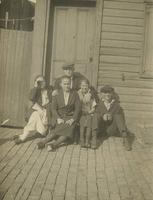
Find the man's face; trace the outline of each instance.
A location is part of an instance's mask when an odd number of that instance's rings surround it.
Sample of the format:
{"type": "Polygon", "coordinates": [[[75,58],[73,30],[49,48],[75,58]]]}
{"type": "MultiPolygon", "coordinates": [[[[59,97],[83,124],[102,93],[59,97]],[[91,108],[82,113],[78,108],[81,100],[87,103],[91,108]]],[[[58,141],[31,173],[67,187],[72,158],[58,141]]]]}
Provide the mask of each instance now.
{"type": "Polygon", "coordinates": [[[71,68],[67,68],[69,69],[64,69],[64,74],[69,77],[71,77],[73,75],[73,71],[75,71],[71,68]]]}
{"type": "Polygon", "coordinates": [[[104,93],[103,96],[106,101],[111,102],[112,98],[112,94],[110,93],[104,93]]]}
{"type": "Polygon", "coordinates": [[[89,89],[89,85],[87,83],[83,82],[81,84],[81,90],[83,93],[87,93],[89,89]]]}
{"type": "Polygon", "coordinates": [[[63,80],[62,78],[61,85],[61,86],[64,92],[69,92],[71,87],[69,86],[71,86],[70,81],[69,79],[65,78],[63,80]]]}

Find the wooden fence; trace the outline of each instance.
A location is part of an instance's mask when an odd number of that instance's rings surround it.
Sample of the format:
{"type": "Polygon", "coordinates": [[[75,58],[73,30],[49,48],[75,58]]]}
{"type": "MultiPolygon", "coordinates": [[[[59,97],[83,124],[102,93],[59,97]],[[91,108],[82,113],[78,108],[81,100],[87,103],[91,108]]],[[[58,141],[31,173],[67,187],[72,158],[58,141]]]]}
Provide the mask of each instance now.
{"type": "Polygon", "coordinates": [[[2,121],[8,118],[10,119],[7,125],[16,126],[24,126],[24,113],[28,106],[27,97],[29,89],[30,77],[30,72],[32,56],[32,32],[19,31],[13,30],[8,30],[0,29],[0,120],[2,121]]]}

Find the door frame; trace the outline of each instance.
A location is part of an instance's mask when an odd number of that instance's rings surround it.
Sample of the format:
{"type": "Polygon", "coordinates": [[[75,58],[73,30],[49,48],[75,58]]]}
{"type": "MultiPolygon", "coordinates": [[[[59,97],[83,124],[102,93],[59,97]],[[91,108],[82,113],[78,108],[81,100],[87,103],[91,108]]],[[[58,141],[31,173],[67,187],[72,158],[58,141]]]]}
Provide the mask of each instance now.
{"type": "MultiPolygon", "coordinates": [[[[91,84],[96,88],[97,88],[98,82],[98,78],[99,60],[100,55],[101,37],[102,21],[103,5],[103,1],[105,0],[97,0],[96,5],[97,6],[93,8],[96,8],[96,25],[95,44],[93,60],[94,70],[95,73],[93,73],[92,80],[91,84]]],[[[50,0],[50,12],[48,20],[48,26],[47,41],[46,45],[44,49],[45,55],[45,61],[43,65],[43,73],[45,76],[48,83],[50,82],[51,68],[51,62],[52,58],[51,58],[53,46],[53,37],[54,29],[53,31],[54,23],[54,18],[55,6],[57,5],[54,5],[53,0],[50,0]]],[[[64,5],[63,6],[64,8],[64,5]]]]}

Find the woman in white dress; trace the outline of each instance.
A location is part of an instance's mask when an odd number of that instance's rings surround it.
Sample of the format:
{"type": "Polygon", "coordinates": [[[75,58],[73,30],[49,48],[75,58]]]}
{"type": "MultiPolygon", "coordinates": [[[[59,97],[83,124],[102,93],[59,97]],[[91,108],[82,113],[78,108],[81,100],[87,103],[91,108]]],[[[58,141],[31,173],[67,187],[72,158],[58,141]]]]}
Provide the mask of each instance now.
{"type": "Polygon", "coordinates": [[[40,76],[37,76],[34,83],[34,87],[30,92],[30,96],[29,98],[31,102],[32,100],[32,105],[26,116],[26,119],[27,123],[23,130],[23,134],[14,136],[14,140],[15,144],[19,144],[26,141],[27,138],[32,136],[39,132],[40,136],[46,136],[46,135],[49,125],[51,125],[51,100],[53,88],[51,86],[49,87],[46,86],[46,82],[44,77],[42,75],[38,75],[40,76]]]}

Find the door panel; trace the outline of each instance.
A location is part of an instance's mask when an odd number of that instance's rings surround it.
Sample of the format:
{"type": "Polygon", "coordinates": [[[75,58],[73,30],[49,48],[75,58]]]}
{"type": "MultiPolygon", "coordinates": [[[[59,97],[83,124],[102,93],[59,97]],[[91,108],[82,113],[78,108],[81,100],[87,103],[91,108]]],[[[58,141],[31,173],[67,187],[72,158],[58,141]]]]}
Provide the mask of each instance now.
{"type": "Polygon", "coordinates": [[[91,82],[93,67],[92,63],[93,59],[94,45],[95,23],[95,8],[88,8],[66,7],[55,7],[54,23],[53,46],[52,56],[51,69],[51,82],[53,82],[55,78],[60,76],[63,74],[62,65],[67,62],[75,62],[75,69],[83,74],[88,77],[91,82]]]}

